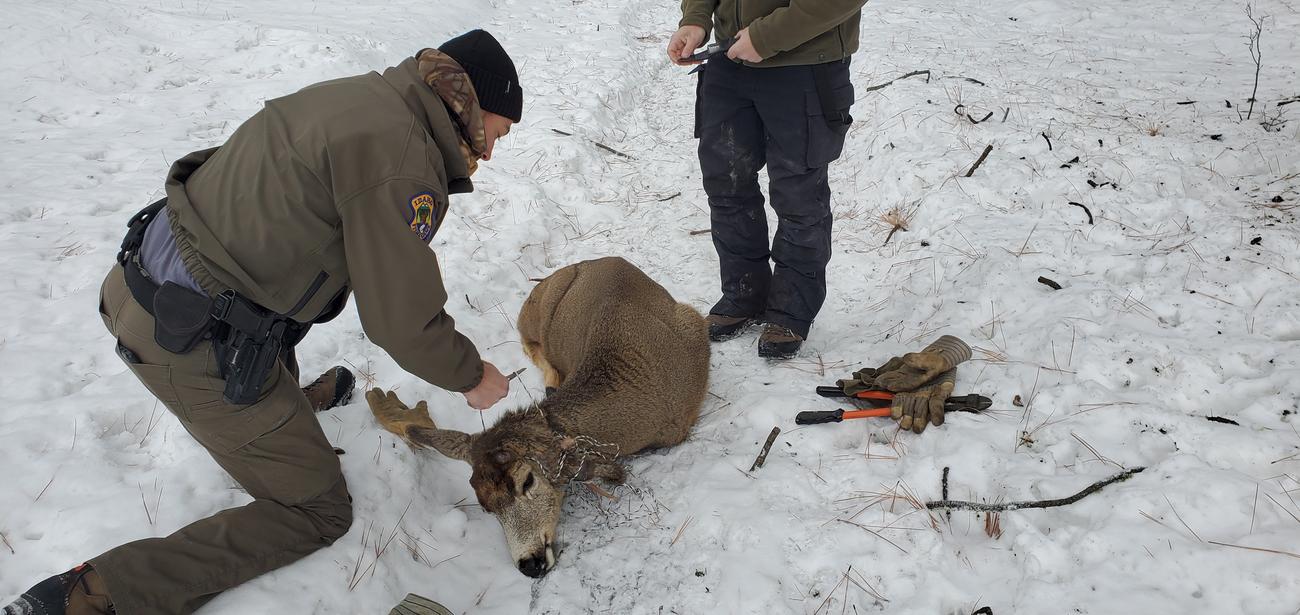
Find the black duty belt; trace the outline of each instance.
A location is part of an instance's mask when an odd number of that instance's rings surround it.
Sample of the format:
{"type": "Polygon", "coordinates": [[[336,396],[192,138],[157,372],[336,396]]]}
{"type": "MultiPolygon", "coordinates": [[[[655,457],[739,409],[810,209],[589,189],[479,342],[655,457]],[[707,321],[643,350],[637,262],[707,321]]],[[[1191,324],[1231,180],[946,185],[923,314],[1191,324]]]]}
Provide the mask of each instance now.
{"type": "Polygon", "coordinates": [[[202,340],[211,338],[221,377],[227,382],[222,396],[229,404],[242,405],[255,403],[261,396],[262,388],[275,368],[282,349],[291,347],[304,336],[308,327],[267,309],[229,289],[212,298],[170,281],[160,285],[151,279],[140,264],[139,253],[147,227],[165,207],[167,199],[161,199],[145,208],[131,219],[117,259],[123,267],[126,284],[136,302],[155,318],[154,337],[160,347],[175,354],[187,354],[202,340]]]}

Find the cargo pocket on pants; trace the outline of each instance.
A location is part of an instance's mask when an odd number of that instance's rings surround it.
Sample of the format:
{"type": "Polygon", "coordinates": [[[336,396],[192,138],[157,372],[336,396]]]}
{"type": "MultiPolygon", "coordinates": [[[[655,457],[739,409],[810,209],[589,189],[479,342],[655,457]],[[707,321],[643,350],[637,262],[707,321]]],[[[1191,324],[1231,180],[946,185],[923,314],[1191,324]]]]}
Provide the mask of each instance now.
{"type": "Polygon", "coordinates": [[[307,403],[300,389],[292,385],[281,386],[281,380],[288,377],[283,367],[277,367],[265,386],[263,398],[252,404],[243,406],[229,404],[220,399],[193,405],[187,409],[187,427],[192,435],[206,447],[224,452],[233,452],[285,425],[301,407],[306,407],[307,403]]]}
{"type": "Polygon", "coordinates": [[[179,404],[179,397],[171,378],[171,368],[166,366],[143,363],[137,354],[118,341],[116,347],[116,351],[132,372],[156,398],[174,412],[179,404]]]}
{"type": "Polygon", "coordinates": [[[697,75],[696,93],[694,110],[695,110],[693,135],[695,139],[701,138],[702,117],[703,105],[703,92],[705,73],[705,65],[699,65],[697,75]]]}
{"type": "Polygon", "coordinates": [[[846,84],[830,90],[831,108],[848,120],[842,123],[835,118],[828,119],[824,114],[820,98],[816,92],[806,92],[806,108],[808,137],[806,165],[811,169],[820,168],[839,158],[842,152],[846,134],[853,120],[847,113],[853,102],[854,92],[852,84],[846,84]]]}

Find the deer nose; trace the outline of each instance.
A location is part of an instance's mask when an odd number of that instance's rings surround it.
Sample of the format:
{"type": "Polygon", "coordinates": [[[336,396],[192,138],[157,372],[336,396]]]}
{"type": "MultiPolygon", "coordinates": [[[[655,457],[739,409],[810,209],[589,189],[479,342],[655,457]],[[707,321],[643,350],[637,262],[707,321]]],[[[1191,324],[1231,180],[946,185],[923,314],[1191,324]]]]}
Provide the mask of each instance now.
{"type": "Polygon", "coordinates": [[[518,561],[518,567],[521,572],[527,576],[533,578],[539,578],[545,574],[547,570],[547,560],[544,556],[535,556],[528,559],[518,561]]]}

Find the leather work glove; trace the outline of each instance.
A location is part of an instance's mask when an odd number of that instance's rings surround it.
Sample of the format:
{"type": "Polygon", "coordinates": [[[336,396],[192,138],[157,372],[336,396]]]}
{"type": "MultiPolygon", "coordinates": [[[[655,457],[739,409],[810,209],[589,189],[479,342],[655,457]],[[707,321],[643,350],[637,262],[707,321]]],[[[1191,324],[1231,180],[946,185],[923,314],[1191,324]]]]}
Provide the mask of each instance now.
{"type": "Polygon", "coordinates": [[[883,390],[876,382],[877,375],[898,369],[904,360],[900,357],[892,357],[883,365],[877,368],[866,368],[854,372],[851,378],[838,380],[835,384],[843,390],[845,394],[851,396],[864,391],[883,390]]]}
{"type": "Polygon", "coordinates": [[[420,401],[414,408],[406,406],[393,391],[386,392],[376,387],[365,393],[366,400],[377,422],[385,429],[401,437],[414,448],[423,448],[427,445],[412,442],[407,433],[411,427],[421,427],[429,429],[438,429],[430,415],[426,401],[420,401]]]}
{"type": "Polygon", "coordinates": [[[389,615],[453,615],[450,611],[440,604],[418,595],[411,593],[405,597],[405,599],[390,611],[389,615]]]}
{"type": "Polygon", "coordinates": [[[885,390],[897,392],[914,391],[952,370],[959,364],[971,358],[972,354],[971,348],[963,341],[951,335],[943,335],[920,352],[905,354],[898,365],[892,369],[879,371],[874,378],[874,384],[885,390]]]}
{"type": "Polygon", "coordinates": [[[913,391],[899,392],[895,394],[891,411],[891,417],[899,422],[900,429],[910,429],[918,434],[922,433],[929,422],[938,427],[944,423],[945,403],[952,392],[955,384],[956,370],[952,369],[942,374],[934,380],[913,391]]]}

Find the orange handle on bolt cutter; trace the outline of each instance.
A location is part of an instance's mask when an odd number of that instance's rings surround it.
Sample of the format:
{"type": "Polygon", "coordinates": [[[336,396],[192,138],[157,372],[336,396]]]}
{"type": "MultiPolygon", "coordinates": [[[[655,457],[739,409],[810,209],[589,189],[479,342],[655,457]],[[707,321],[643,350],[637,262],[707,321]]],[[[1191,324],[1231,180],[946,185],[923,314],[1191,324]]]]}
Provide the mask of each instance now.
{"type": "Polygon", "coordinates": [[[889,391],[871,390],[861,391],[850,396],[857,399],[862,399],[888,401],[892,401],[895,396],[894,392],[889,391]]]}
{"type": "Polygon", "coordinates": [[[878,417],[891,417],[891,407],[884,407],[882,408],[847,410],[843,412],[842,418],[846,420],[849,419],[878,417]]]}

